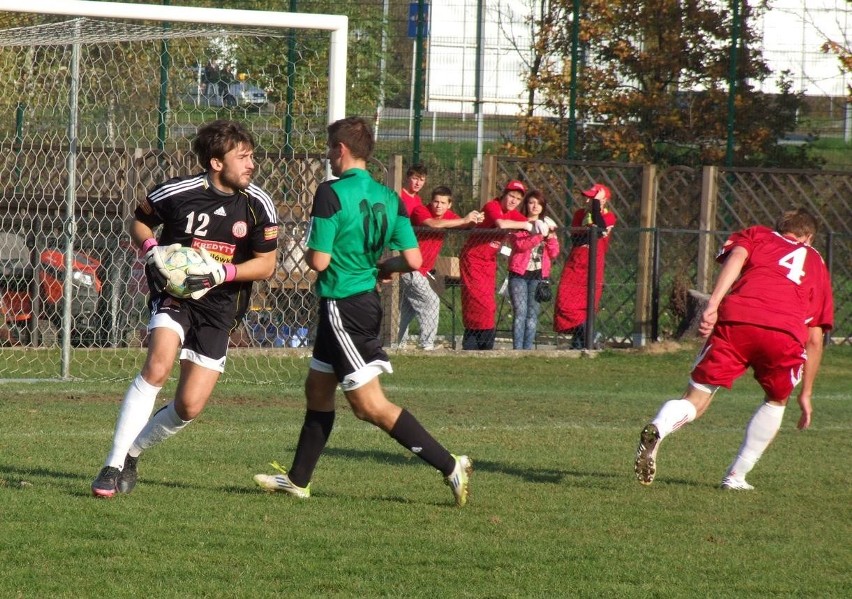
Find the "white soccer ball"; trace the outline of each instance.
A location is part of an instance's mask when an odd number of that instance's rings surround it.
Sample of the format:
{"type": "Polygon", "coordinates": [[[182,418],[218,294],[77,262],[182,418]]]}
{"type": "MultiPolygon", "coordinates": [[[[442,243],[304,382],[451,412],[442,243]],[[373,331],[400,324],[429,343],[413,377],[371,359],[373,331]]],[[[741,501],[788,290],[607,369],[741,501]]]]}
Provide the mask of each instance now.
{"type": "Polygon", "coordinates": [[[187,298],[191,296],[184,286],[185,281],[188,269],[195,267],[204,267],[205,265],[203,258],[197,251],[190,247],[180,247],[171,253],[164,261],[164,265],[168,273],[168,279],[165,288],[166,292],[178,298],[187,298]]]}

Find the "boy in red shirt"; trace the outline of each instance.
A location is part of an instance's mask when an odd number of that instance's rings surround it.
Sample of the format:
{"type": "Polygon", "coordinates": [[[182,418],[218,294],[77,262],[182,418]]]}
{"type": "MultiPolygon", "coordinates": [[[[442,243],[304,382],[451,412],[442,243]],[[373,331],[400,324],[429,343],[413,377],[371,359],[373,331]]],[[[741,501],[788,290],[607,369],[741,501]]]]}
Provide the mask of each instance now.
{"type": "Polygon", "coordinates": [[[416,316],[420,324],[420,348],[427,351],[433,350],[438,327],[440,300],[430,283],[433,278],[431,273],[442,247],[445,235],[440,229],[469,227],[482,221],[483,215],[477,211],[471,211],[464,217],[460,217],[450,209],[452,204],[452,192],[449,187],[439,186],[432,191],[429,206],[419,205],[409,214],[412,226],[422,228],[415,231],[422,257],[421,269],[400,275],[400,323],[397,343],[401,344],[407,336],[409,323],[416,316]],[[426,227],[437,229],[433,231],[422,230],[426,227]]]}
{"type": "Polygon", "coordinates": [[[406,173],[406,179],[400,192],[400,196],[410,217],[416,207],[423,205],[419,193],[424,186],[427,178],[427,168],[421,163],[410,166],[406,173]]]}
{"type": "Polygon", "coordinates": [[[656,455],[660,442],[669,434],[702,415],[719,387],[728,387],[751,366],[755,377],[765,392],[764,402],[754,414],[746,429],[744,441],[721,483],[723,489],[753,490],[745,478],[762,455],[780,428],[787,400],[798,383],[803,383],[797,399],[802,412],[796,428],[807,429],[811,423],[813,385],[821,361],[824,333],[833,327],[833,301],[829,273],[819,253],[810,245],[817,231],[817,222],[806,210],[784,212],[774,231],[766,227],[756,226],[731,234],[716,259],[724,264],[701,320],[699,334],[708,338],[698,357],[683,399],[666,401],[653,421],[642,430],[634,467],[639,482],[647,486],[653,482],[656,471],[656,455]]]}

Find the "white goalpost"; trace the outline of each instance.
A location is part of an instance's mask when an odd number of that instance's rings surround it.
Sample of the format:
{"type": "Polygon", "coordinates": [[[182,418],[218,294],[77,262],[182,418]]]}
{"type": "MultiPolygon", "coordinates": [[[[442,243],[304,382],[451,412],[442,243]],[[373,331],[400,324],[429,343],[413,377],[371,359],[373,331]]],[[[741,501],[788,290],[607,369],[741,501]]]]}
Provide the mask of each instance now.
{"type": "Polygon", "coordinates": [[[125,377],[144,361],[147,313],[144,267],[124,228],[138,202],[155,183],[200,170],[189,146],[199,125],[221,117],[243,121],[255,136],[255,182],[269,192],[278,209],[280,235],[277,268],[271,280],[256,283],[247,316],[234,331],[226,378],[238,382],[286,384],[301,377],[301,362],[310,343],[317,302],[312,289],[314,273],[304,264],[302,238],[306,229],[314,190],[325,177],[325,127],[346,115],[346,72],[348,20],[347,16],[67,0],[0,0],[0,10],[7,16],[0,28],[0,348],[0,380],[101,380],[125,377]]]}
{"type": "Polygon", "coordinates": [[[346,61],[347,53],[348,17],[343,15],[314,14],[189,7],[165,5],[134,4],[80,0],[0,0],[0,11],[90,17],[172,22],[216,24],[279,28],[315,29],[329,31],[330,35],[328,119],[330,123],[345,117],[346,61]]]}

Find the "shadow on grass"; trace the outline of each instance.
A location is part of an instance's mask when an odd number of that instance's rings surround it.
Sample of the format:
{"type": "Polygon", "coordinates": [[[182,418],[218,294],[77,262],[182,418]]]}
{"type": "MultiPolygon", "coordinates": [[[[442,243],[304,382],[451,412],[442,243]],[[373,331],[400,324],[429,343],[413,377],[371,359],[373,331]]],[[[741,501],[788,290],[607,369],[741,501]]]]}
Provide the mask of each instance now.
{"type": "MultiPolygon", "coordinates": [[[[509,466],[500,462],[486,460],[471,456],[474,462],[474,473],[486,473],[508,475],[529,483],[559,484],[569,480],[579,482],[585,479],[594,479],[623,482],[632,486],[640,487],[632,471],[632,464],[623,473],[603,470],[584,470],[573,469],[569,470],[546,468],[523,468],[516,466],[509,466]]],[[[351,459],[372,461],[381,464],[414,464],[419,466],[424,464],[411,454],[379,451],[335,448],[327,448],[322,455],[351,459]]],[[[667,479],[659,481],[667,485],[672,485],[692,487],[701,486],[715,487],[715,484],[705,484],[691,479],[667,479]]]]}
{"type": "MultiPolygon", "coordinates": [[[[624,477],[619,474],[596,471],[583,472],[554,469],[521,468],[507,465],[497,462],[479,459],[472,455],[475,472],[484,472],[514,476],[526,482],[558,484],[568,477],[596,477],[608,479],[619,479],[624,477]]],[[[422,462],[410,454],[403,453],[394,453],[372,450],[368,451],[351,449],[327,448],[323,455],[350,459],[367,460],[383,464],[392,464],[396,465],[412,463],[420,464],[422,462]]]]}
{"type": "MultiPolygon", "coordinates": [[[[488,473],[512,476],[528,483],[560,484],[569,479],[578,480],[592,478],[615,481],[623,480],[635,483],[630,476],[620,473],[597,471],[521,468],[486,460],[474,460],[475,473],[488,473]]],[[[80,482],[80,486],[68,491],[72,496],[91,496],[89,485],[94,477],[44,468],[19,468],[7,465],[0,465],[0,488],[23,489],[28,488],[32,483],[27,478],[49,478],[80,482]]],[[[422,467],[425,463],[403,452],[395,453],[381,451],[327,448],[322,455],[332,457],[373,462],[382,465],[401,465],[410,464],[422,467]]],[[[211,490],[210,486],[190,484],[178,481],[146,480],[140,475],[139,485],[143,486],[196,490],[211,490]]],[[[251,479],[252,473],[247,473],[245,485],[230,485],[218,487],[221,491],[231,494],[245,494],[268,493],[254,485],[251,479]]],[[[664,484],[671,485],[695,487],[704,485],[693,480],[673,479],[665,479],[664,484]]],[[[410,499],[385,497],[386,500],[410,503],[410,499]]]]}
{"type": "Polygon", "coordinates": [[[26,477],[44,477],[74,480],[82,480],[86,478],[78,474],[67,472],[61,472],[45,468],[19,468],[12,466],[4,465],[0,465],[0,475],[4,478],[10,477],[19,478],[19,481],[24,481],[26,477]]]}
{"type": "MultiPolygon", "coordinates": [[[[70,472],[65,472],[44,468],[19,468],[7,465],[0,465],[0,488],[4,487],[16,489],[24,489],[34,486],[32,479],[39,478],[57,479],[80,482],[80,486],[69,490],[69,494],[75,496],[91,496],[90,484],[98,472],[94,471],[91,476],[70,472]]],[[[182,489],[209,490],[210,487],[190,484],[174,481],[148,481],[140,476],[140,485],[182,489]]],[[[242,492],[246,492],[246,488],[241,488],[242,492]]]]}

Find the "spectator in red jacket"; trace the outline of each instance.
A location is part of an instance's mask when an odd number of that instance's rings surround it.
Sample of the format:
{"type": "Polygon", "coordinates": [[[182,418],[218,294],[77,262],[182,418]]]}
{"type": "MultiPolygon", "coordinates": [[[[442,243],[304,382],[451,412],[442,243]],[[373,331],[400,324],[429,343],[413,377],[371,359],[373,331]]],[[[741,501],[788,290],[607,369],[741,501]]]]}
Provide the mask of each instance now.
{"type": "Polygon", "coordinates": [[[426,182],[428,173],[425,165],[419,163],[409,167],[406,173],[406,178],[400,192],[400,196],[410,217],[416,207],[423,205],[422,200],[419,194],[426,182]]]}

